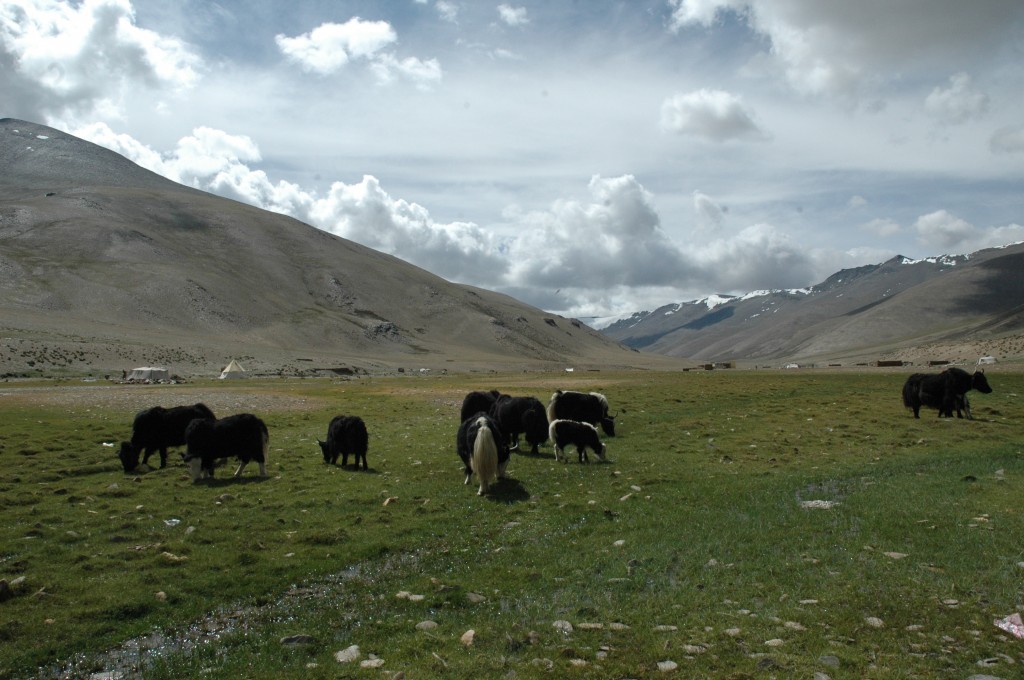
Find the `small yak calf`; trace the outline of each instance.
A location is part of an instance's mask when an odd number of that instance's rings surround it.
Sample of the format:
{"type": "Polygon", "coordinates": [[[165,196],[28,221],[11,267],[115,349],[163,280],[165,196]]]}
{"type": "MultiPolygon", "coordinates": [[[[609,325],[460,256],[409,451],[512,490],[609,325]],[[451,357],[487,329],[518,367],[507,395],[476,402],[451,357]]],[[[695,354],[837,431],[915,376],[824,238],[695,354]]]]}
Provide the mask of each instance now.
{"type": "Polygon", "coordinates": [[[602,461],[606,461],[606,446],[600,441],[597,429],[594,425],[568,420],[560,420],[556,419],[549,424],[549,436],[553,445],[556,461],[561,457],[565,459],[565,448],[571,444],[576,447],[580,463],[590,462],[586,452],[587,448],[591,448],[602,461]]]}

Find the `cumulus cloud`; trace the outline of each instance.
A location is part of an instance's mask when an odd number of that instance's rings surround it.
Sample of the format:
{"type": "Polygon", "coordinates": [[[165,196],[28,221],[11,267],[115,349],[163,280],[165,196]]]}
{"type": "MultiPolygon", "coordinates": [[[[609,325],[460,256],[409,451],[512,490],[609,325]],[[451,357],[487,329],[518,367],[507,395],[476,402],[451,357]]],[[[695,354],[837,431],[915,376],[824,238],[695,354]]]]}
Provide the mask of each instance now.
{"type": "Polygon", "coordinates": [[[358,17],[354,17],[343,24],[325,23],[302,35],[291,37],[279,34],[275,37],[276,44],[284,55],[301,66],[304,70],[322,75],[329,75],[344,67],[353,59],[369,58],[398,39],[390,24],[384,21],[365,21],[358,17]]]}
{"type": "Polygon", "coordinates": [[[901,232],[902,228],[900,224],[892,219],[884,218],[876,218],[862,225],[861,229],[875,235],[882,237],[889,237],[897,234],[901,232]]]}
{"type": "Polygon", "coordinates": [[[529,23],[528,13],[526,7],[514,7],[507,4],[500,4],[497,9],[501,20],[506,24],[512,27],[517,27],[525,25],[529,23]]]}
{"type": "Polygon", "coordinates": [[[445,0],[438,0],[435,7],[439,15],[442,19],[451,23],[456,23],[458,19],[459,8],[456,3],[445,0]]]}
{"type": "Polygon", "coordinates": [[[436,59],[432,59],[424,61],[414,57],[399,59],[390,54],[384,54],[373,61],[371,68],[381,83],[390,83],[400,77],[410,80],[420,89],[427,89],[442,80],[442,70],[440,64],[436,59]]]}
{"type": "Polygon", "coordinates": [[[89,0],[76,4],[46,0],[8,0],[0,5],[0,90],[9,109],[4,113],[34,120],[83,120],[99,112],[112,117],[120,115],[124,97],[140,88],[180,91],[190,88],[199,80],[202,61],[184,42],[137,26],[130,0],[89,0]]]}
{"type": "Polygon", "coordinates": [[[958,73],[951,77],[948,87],[935,87],[925,100],[925,108],[928,113],[943,122],[951,124],[958,124],[983,115],[988,110],[989,100],[988,96],[975,90],[972,86],[970,75],[964,73],[958,73]]]}
{"type": "Polygon", "coordinates": [[[754,121],[753,112],[746,107],[738,96],[721,90],[701,89],[687,94],[677,94],[665,100],[661,112],[661,126],[664,131],[700,138],[719,143],[736,140],[766,140],[769,136],[762,131],[754,121]]]}
{"type": "Polygon", "coordinates": [[[702,271],[702,282],[711,284],[711,289],[721,292],[745,292],[761,289],[782,289],[802,287],[812,283],[817,271],[812,257],[786,234],[768,224],[756,224],[745,228],[735,236],[723,237],[696,251],[694,256],[702,271]]]}
{"type": "Polygon", "coordinates": [[[990,140],[990,148],[993,153],[1002,154],[1024,153],[1024,125],[1010,126],[1001,128],[994,133],[990,140]]]}

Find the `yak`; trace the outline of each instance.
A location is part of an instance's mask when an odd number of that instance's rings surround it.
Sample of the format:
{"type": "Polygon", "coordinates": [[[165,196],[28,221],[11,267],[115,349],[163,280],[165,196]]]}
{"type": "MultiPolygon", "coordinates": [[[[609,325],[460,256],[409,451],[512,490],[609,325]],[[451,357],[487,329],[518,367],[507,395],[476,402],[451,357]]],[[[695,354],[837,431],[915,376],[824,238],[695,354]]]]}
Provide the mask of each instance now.
{"type": "Polygon", "coordinates": [[[267,477],[266,465],[268,460],[269,435],[265,422],[253,414],[243,413],[215,420],[193,420],[185,431],[186,450],[182,457],[190,469],[193,482],[213,477],[216,459],[237,457],[241,462],[233,475],[237,478],[241,476],[243,470],[250,461],[255,461],[259,464],[260,476],[267,477]]]}
{"type": "Polygon", "coordinates": [[[534,397],[515,397],[502,394],[492,406],[489,413],[506,438],[506,442],[512,451],[519,448],[519,436],[524,433],[527,443],[531,445],[531,454],[537,455],[539,446],[548,440],[548,422],[544,405],[534,397]]]}
{"type": "Polygon", "coordinates": [[[473,391],[469,393],[464,397],[460,411],[460,417],[459,422],[462,423],[472,416],[480,412],[487,413],[502,394],[497,390],[491,390],[489,391],[473,391]]]}
{"type": "Polygon", "coordinates": [[[556,460],[559,460],[560,454],[565,458],[565,447],[572,445],[576,447],[580,463],[590,462],[586,452],[587,448],[591,448],[602,461],[606,461],[606,448],[599,438],[597,429],[593,424],[567,420],[555,420],[550,423],[549,436],[552,441],[556,460]]]}
{"type": "Polygon", "coordinates": [[[500,430],[494,420],[487,413],[479,412],[465,420],[459,427],[456,438],[457,454],[463,463],[466,476],[464,483],[468,485],[474,472],[478,475],[480,483],[478,495],[486,494],[491,484],[498,478],[503,478],[510,454],[500,430]]]}
{"type": "Polygon", "coordinates": [[[604,395],[596,392],[587,393],[557,390],[550,399],[547,408],[547,418],[549,423],[561,419],[589,423],[595,426],[600,425],[606,436],[615,436],[614,423],[614,416],[610,416],[608,412],[608,401],[604,395]]]}
{"type": "Polygon", "coordinates": [[[136,413],[133,423],[131,440],[121,443],[119,458],[126,473],[134,470],[140,465],[139,456],[144,452],[141,463],[146,465],[154,451],[160,451],[160,469],[167,467],[167,448],[185,445],[185,430],[194,419],[215,420],[215,415],[205,404],[198,403],[190,406],[178,406],[167,408],[155,406],[136,413]]]}
{"type": "Polygon", "coordinates": [[[362,460],[362,470],[368,470],[366,455],[368,446],[368,434],[364,421],[358,416],[338,415],[329,422],[326,441],[318,440],[325,463],[336,465],[340,453],[342,457],[342,467],[347,466],[347,461],[350,454],[354,455],[356,468],[360,466],[362,460]]]}
{"type": "Polygon", "coordinates": [[[903,386],[902,395],[904,406],[913,410],[914,418],[919,418],[920,407],[925,406],[937,409],[939,417],[951,417],[955,409],[958,418],[962,418],[965,410],[968,420],[972,418],[966,394],[971,388],[983,393],[991,393],[992,389],[988,383],[983,371],[976,371],[973,375],[960,368],[951,367],[938,374],[928,374],[916,373],[909,376],[903,386]]]}

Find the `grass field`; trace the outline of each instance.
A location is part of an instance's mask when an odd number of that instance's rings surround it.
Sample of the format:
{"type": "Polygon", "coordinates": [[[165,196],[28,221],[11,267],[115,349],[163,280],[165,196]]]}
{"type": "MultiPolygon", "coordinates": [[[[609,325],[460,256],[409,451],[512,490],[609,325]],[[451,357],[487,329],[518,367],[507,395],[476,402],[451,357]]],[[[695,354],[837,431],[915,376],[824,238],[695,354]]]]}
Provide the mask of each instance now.
{"type": "Polygon", "coordinates": [[[1024,608],[1024,374],[990,371],[991,395],[971,394],[975,420],[913,418],[898,399],[905,374],[897,372],[714,371],[679,373],[498,374],[350,380],[275,380],[146,387],[79,383],[0,383],[0,575],[12,590],[0,607],[0,678],[84,677],[107,670],[144,678],[499,678],[784,677],[877,678],[1015,676],[1024,668],[1024,643],[993,623],[1024,608]],[[617,412],[617,438],[607,438],[610,463],[556,463],[549,444],[536,456],[515,454],[493,496],[481,498],[463,480],[454,445],[459,405],[467,390],[493,388],[546,401],[555,388],[603,391],[617,412]],[[232,479],[227,465],[210,484],[192,485],[175,451],[168,467],[124,476],[111,444],[127,438],[135,410],[200,400],[222,415],[250,410],[265,419],[271,434],[270,477],[232,479]],[[369,472],[324,466],[316,442],[337,413],[361,414],[370,430],[369,472]]]}

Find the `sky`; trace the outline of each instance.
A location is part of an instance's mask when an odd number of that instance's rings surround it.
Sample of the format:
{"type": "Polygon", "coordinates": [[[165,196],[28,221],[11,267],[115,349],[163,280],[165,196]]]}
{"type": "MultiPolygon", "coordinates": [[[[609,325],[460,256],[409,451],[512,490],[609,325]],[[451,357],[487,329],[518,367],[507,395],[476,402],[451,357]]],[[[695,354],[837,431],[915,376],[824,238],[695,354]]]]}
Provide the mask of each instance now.
{"type": "Polygon", "coordinates": [[[471,0],[4,0],[0,5],[0,115],[45,124],[105,146],[175,181],[281,213],[418,265],[449,280],[499,291],[551,312],[583,318],[613,317],[707,296],[814,285],[840,269],[882,262],[898,254],[917,259],[1024,241],[1024,3],[1017,0],[551,0],[497,2],[471,0]]]}

